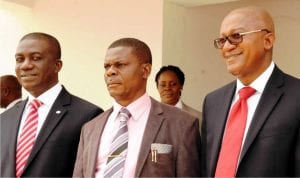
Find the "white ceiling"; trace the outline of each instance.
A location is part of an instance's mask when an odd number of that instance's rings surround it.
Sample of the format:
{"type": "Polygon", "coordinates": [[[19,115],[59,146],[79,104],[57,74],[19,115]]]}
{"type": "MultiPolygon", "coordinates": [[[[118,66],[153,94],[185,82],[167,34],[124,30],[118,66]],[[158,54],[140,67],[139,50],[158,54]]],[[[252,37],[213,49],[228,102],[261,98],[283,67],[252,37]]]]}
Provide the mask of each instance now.
{"type": "Polygon", "coordinates": [[[14,3],[28,7],[33,8],[35,3],[37,0],[2,0],[5,1],[14,3]]]}
{"type": "Polygon", "coordinates": [[[170,2],[174,3],[187,7],[192,7],[211,4],[223,3],[228,2],[237,1],[239,0],[165,0],[166,2],[170,2]]]}
{"type": "MultiPolygon", "coordinates": [[[[211,4],[223,3],[228,2],[237,1],[239,0],[165,0],[163,1],[174,3],[187,7],[192,7],[211,4]]],[[[29,7],[34,7],[34,5],[37,0],[6,0],[4,1],[16,3],[22,5],[29,7]]]]}

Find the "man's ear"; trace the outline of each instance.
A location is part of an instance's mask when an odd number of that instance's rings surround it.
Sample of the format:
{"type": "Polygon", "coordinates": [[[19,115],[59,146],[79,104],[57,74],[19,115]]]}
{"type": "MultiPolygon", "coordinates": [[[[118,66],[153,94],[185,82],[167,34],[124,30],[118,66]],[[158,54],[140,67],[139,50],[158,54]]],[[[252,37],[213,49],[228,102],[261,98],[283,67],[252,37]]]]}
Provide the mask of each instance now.
{"type": "Polygon", "coordinates": [[[143,74],[142,75],[144,79],[147,79],[149,76],[151,72],[152,65],[149,63],[145,63],[143,64],[142,65],[142,72],[143,74]]]}
{"type": "Polygon", "coordinates": [[[2,93],[3,91],[2,95],[5,96],[9,96],[9,95],[11,91],[8,87],[3,87],[1,90],[2,93]]]}
{"type": "Polygon", "coordinates": [[[270,33],[264,35],[264,47],[267,51],[268,50],[272,49],[273,46],[275,41],[275,37],[274,33],[270,32],[270,33]]]}
{"type": "Polygon", "coordinates": [[[55,72],[58,73],[61,69],[63,64],[62,60],[58,59],[57,60],[55,64],[55,68],[56,68],[55,72]]]}

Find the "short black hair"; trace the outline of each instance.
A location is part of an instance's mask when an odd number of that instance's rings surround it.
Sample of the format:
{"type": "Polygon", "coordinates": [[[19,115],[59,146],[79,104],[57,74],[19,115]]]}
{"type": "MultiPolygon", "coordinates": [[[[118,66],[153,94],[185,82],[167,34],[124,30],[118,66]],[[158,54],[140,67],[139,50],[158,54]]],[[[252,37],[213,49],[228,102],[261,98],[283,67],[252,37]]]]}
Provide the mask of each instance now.
{"type": "Polygon", "coordinates": [[[18,80],[16,76],[12,75],[4,75],[0,77],[1,79],[1,85],[3,85],[14,91],[14,94],[18,96],[19,97],[23,96],[22,95],[22,87],[18,80]]]}
{"type": "Polygon", "coordinates": [[[40,32],[32,32],[27,34],[21,38],[20,42],[26,39],[38,39],[47,41],[53,50],[55,58],[57,59],[61,59],[61,47],[59,41],[53,36],[52,35],[40,32]]]}
{"type": "Polygon", "coordinates": [[[183,87],[184,85],[185,80],[185,76],[183,72],[179,67],[171,65],[167,65],[169,66],[162,66],[156,75],[155,78],[156,85],[158,86],[158,80],[161,74],[166,71],[170,71],[176,74],[176,75],[179,80],[180,85],[183,87]]]}
{"type": "Polygon", "coordinates": [[[113,42],[108,48],[108,49],[122,46],[125,47],[131,47],[132,49],[133,54],[135,54],[141,61],[145,63],[149,63],[152,64],[152,56],[151,51],[148,45],[144,42],[140,40],[133,38],[122,38],[113,42]]]}

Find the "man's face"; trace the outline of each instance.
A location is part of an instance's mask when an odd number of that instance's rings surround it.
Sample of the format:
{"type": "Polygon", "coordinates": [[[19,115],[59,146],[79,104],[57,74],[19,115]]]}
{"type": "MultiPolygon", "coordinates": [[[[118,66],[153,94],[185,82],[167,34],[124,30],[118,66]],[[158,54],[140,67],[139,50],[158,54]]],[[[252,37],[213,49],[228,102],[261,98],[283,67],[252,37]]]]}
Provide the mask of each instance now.
{"type": "Polygon", "coordinates": [[[125,47],[119,46],[121,47],[117,47],[108,49],[106,54],[104,63],[105,73],[104,77],[106,82],[107,88],[111,96],[120,104],[124,106],[129,104],[143,95],[146,91],[146,85],[147,77],[149,76],[151,68],[151,64],[142,63],[141,60],[136,57],[132,52],[132,47],[125,47]]]}
{"type": "Polygon", "coordinates": [[[158,79],[158,86],[157,86],[160,96],[162,102],[171,105],[176,105],[180,98],[182,86],[180,84],[179,80],[174,72],[170,71],[166,71],[162,73],[161,73],[158,79]]]}
{"type": "MultiPolygon", "coordinates": [[[[228,71],[235,76],[239,78],[246,79],[251,81],[255,78],[265,69],[266,63],[266,59],[265,41],[264,36],[268,33],[264,31],[248,34],[242,37],[243,41],[236,45],[232,45],[227,41],[222,49],[220,49],[223,58],[227,66],[228,71]]],[[[258,27],[257,23],[260,19],[251,18],[245,15],[241,12],[237,12],[229,15],[223,20],[220,31],[221,37],[227,36],[234,33],[238,33],[261,29],[263,27],[258,27]]]]}
{"type": "Polygon", "coordinates": [[[58,73],[62,67],[62,63],[60,59],[56,59],[52,49],[50,45],[44,40],[38,39],[23,39],[19,44],[17,48],[15,57],[16,61],[15,71],[18,79],[22,86],[30,93],[37,98],[41,94],[49,89],[53,86],[58,82],[58,73]]]}

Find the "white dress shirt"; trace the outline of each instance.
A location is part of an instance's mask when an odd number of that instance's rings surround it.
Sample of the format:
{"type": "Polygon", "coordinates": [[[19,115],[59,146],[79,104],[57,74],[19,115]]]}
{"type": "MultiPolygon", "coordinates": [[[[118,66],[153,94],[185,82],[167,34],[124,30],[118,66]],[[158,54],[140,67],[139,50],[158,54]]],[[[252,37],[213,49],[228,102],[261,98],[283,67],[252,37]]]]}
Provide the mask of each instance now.
{"type": "MultiPolygon", "coordinates": [[[[273,71],[275,66],[274,62],[271,62],[271,63],[267,69],[256,79],[252,82],[249,86],[255,89],[256,91],[253,95],[249,97],[247,101],[248,109],[246,124],[245,130],[244,134],[241,148],[240,152],[241,152],[251,123],[256,109],[263,92],[268,81],[273,71]]],[[[232,108],[239,98],[239,93],[238,95],[239,90],[246,86],[242,84],[242,82],[241,81],[237,79],[237,85],[233,101],[232,100],[231,108],[232,108]]]]}
{"type": "Polygon", "coordinates": [[[43,125],[50,110],[51,109],[54,102],[62,89],[62,86],[59,84],[57,84],[51,88],[39,96],[40,97],[34,98],[32,95],[28,94],[28,101],[23,112],[22,118],[18,133],[18,138],[19,138],[21,131],[25,123],[25,119],[26,119],[29,113],[29,104],[32,100],[37,99],[43,103],[39,108],[38,111],[38,125],[36,137],[39,133],[43,125]]]}
{"type": "MultiPolygon", "coordinates": [[[[149,116],[151,105],[151,100],[149,96],[145,92],[145,94],[132,103],[125,107],[128,109],[132,116],[127,122],[128,128],[128,145],[127,154],[124,167],[123,178],[134,178],[138,156],[139,154],[143,136],[147,121],[149,116]]],[[[110,115],[108,119],[102,134],[99,147],[96,167],[95,174],[95,178],[102,178],[103,176],[110,150],[110,146],[113,140],[114,136],[118,130],[120,122],[116,118],[122,106],[115,102],[113,104],[113,111],[110,115]]]]}
{"type": "Polygon", "coordinates": [[[175,106],[176,107],[182,109],[183,107],[182,101],[183,100],[179,99],[175,106]]]}
{"type": "MultiPolygon", "coordinates": [[[[257,106],[265,87],[275,67],[274,62],[272,62],[269,66],[257,79],[252,82],[249,86],[255,89],[256,91],[252,96],[248,98],[247,102],[248,108],[248,112],[247,117],[246,126],[244,134],[242,146],[244,143],[245,139],[248,132],[248,130],[253,118],[255,110],[256,110],[257,106]]],[[[237,80],[237,86],[233,103],[231,107],[235,104],[234,103],[239,99],[238,91],[242,88],[247,86],[243,85],[241,81],[237,80]]]]}

